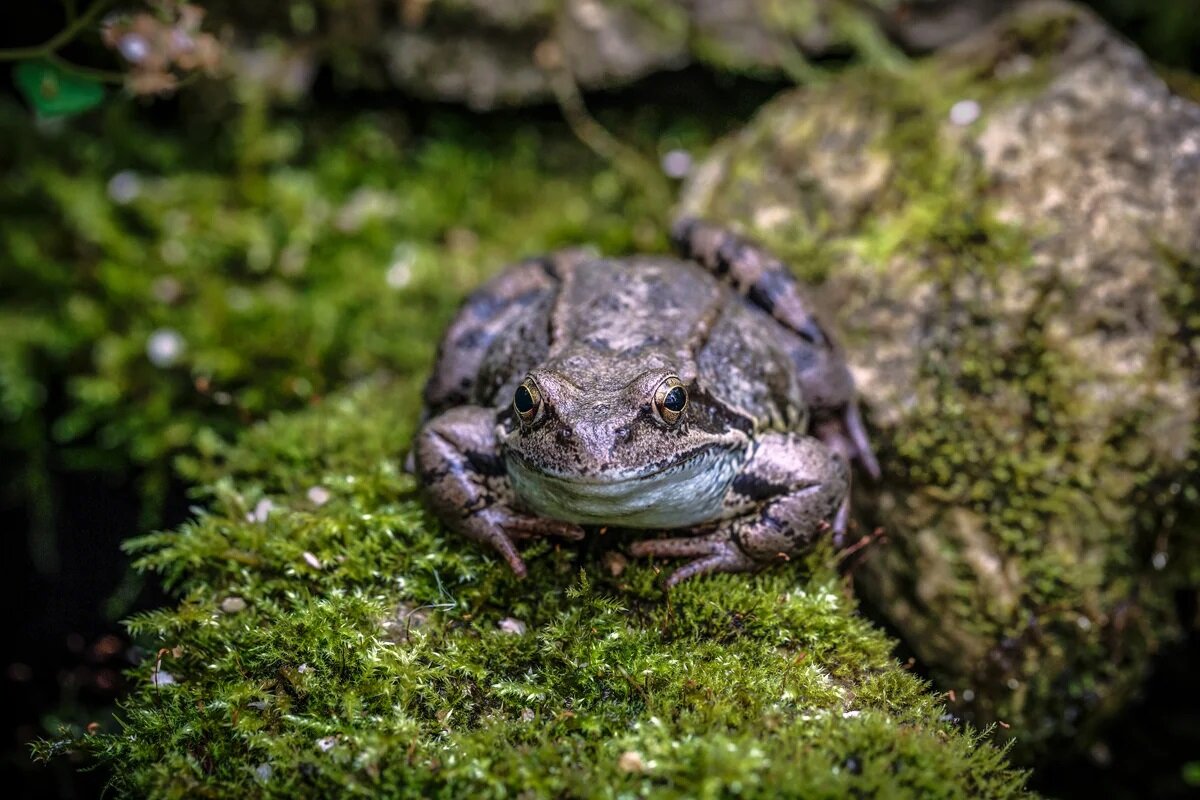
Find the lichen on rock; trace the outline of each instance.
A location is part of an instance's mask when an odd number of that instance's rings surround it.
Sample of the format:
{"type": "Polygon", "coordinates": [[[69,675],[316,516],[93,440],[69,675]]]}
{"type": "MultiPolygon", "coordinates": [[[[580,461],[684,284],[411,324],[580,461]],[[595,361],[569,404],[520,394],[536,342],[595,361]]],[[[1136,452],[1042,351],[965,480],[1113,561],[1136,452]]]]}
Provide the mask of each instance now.
{"type": "Polygon", "coordinates": [[[980,723],[1002,721],[1027,757],[1058,736],[1082,745],[1095,725],[1135,693],[1155,651],[1179,632],[1172,595],[1196,582],[1197,489],[1200,364],[1195,283],[1200,254],[1200,108],[1170,92],[1138,52],[1082,8],[1045,1],[1024,6],[959,46],[905,69],[851,71],[826,86],[796,90],[778,98],[702,164],[681,200],[682,212],[729,223],[775,247],[820,287],[837,317],[876,434],[886,475],[879,485],[860,484],[857,498],[863,524],[882,527],[886,537],[857,570],[857,585],[947,690],[955,690],[957,712],[980,723]]]}

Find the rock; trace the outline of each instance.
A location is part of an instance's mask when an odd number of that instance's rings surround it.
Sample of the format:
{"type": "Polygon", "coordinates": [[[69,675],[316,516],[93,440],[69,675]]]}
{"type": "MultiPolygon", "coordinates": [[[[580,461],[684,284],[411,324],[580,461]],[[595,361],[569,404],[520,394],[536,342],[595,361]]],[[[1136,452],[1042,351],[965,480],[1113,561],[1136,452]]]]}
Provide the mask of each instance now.
{"type": "Polygon", "coordinates": [[[296,80],[312,79],[314,60],[329,66],[340,83],[350,85],[391,84],[425,98],[465,103],[478,110],[549,100],[554,96],[547,67],[563,67],[584,90],[622,86],[652,73],[702,63],[721,70],[760,74],[806,76],[810,58],[857,52],[869,59],[892,59],[891,43],[912,50],[928,50],[955,41],[978,27],[1004,5],[998,0],[914,0],[884,9],[852,0],[811,0],[787,3],[770,0],[674,0],[656,3],[600,0],[407,0],[398,4],[372,0],[323,0],[315,5],[330,6],[322,15],[308,5],[310,16],[291,14],[290,22],[258,9],[215,1],[209,4],[218,24],[229,21],[240,34],[234,70],[255,80],[260,73],[279,94],[295,96],[296,80]]]}
{"type": "Polygon", "coordinates": [[[803,276],[818,283],[854,366],[886,475],[880,485],[856,487],[862,525],[883,527],[887,538],[856,569],[857,588],[902,636],[941,686],[955,691],[955,712],[976,723],[1004,722],[1026,758],[1061,737],[1080,742],[1135,692],[1156,650],[1179,633],[1172,596],[1197,582],[1200,338],[1200,107],[1172,94],[1138,51],[1078,6],[1057,2],[1030,3],[932,60],[896,71],[858,70],[827,86],[784,93],[698,167],[684,190],[680,211],[729,223],[790,258],[803,276]]]}

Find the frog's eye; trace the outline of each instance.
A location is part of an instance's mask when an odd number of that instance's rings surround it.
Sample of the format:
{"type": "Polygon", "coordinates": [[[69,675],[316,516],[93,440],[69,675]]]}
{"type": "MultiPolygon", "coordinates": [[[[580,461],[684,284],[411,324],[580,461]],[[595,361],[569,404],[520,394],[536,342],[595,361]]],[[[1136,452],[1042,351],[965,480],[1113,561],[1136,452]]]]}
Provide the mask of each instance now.
{"type": "Polygon", "coordinates": [[[532,421],[536,416],[540,408],[542,400],[536,383],[531,379],[527,378],[516,390],[513,401],[513,409],[521,420],[527,423],[532,421]]]}
{"type": "Polygon", "coordinates": [[[655,406],[661,418],[670,425],[678,421],[687,403],[687,391],[680,379],[673,376],[666,379],[658,386],[655,396],[655,406]]]}

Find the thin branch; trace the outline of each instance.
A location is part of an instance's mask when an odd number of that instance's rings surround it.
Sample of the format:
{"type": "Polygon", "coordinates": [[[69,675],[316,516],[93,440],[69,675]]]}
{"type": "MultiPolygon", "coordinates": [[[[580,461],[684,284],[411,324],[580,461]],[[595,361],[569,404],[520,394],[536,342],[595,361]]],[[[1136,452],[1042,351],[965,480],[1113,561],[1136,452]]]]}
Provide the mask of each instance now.
{"type": "MultiPolygon", "coordinates": [[[[0,60],[16,60],[43,57],[50,55],[69,42],[95,21],[113,0],[97,0],[81,15],[76,18],[61,31],[40,45],[14,49],[0,50],[0,60]]],[[[74,11],[73,2],[68,8],[69,15],[74,11]]]]}
{"type": "Polygon", "coordinates": [[[617,138],[594,118],[587,109],[578,86],[564,60],[561,48],[556,41],[543,42],[541,64],[565,120],[576,136],[590,149],[643,189],[658,209],[667,209],[670,203],[670,190],[658,167],[638,150],[617,138]]]}

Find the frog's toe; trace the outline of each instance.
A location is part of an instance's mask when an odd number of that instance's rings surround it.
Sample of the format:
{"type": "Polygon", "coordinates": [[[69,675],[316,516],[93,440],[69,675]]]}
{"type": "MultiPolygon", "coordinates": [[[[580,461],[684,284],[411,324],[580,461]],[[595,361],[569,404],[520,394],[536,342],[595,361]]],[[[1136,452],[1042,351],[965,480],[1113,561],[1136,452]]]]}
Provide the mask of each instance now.
{"type": "Polygon", "coordinates": [[[828,447],[841,455],[849,463],[858,462],[872,479],[878,480],[882,473],[877,459],[874,453],[857,403],[850,403],[841,417],[829,420],[817,426],[815,433],[828,447]]]}
{"type": "Polygon", "coordinates": [[[524,539],[547,536],[555,537],[571,541],[581,541],[585,536],[585,532],[581,527],[573,523],[530,515],[522,514],[514,514],[506,521],[504,526],[509,535],[517,539],[524,539]]]}
{"type": "Polygon", "coordinates": [[[745,554],[730,537],[726,531],[706,535],[641,541],[633,544],[630,549],[634,556],[672,557],[696,557],[691,561],[671,574],[666,583],[668,589],[690,578],[715,572],[747,572],[756,571],[764,565],[745,554]]]}

